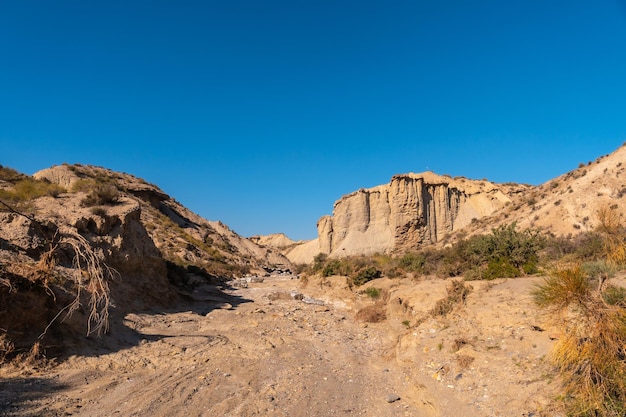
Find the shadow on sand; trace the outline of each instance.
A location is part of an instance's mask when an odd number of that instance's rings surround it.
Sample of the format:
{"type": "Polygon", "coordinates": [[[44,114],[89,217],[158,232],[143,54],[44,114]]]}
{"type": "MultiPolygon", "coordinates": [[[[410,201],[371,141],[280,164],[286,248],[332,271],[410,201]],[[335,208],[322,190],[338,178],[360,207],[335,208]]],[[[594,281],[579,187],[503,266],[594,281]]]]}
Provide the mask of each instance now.
{"type": "Polygon", "coordinates": [[[19,377],[15,378],[0,378],[0,415],[8,417],[17,416],[21,417],[50,416],[65,415],[59,414],[40,401],[45,398],[50,398],[50,405],[54,402],[53,398],[56,392],[60,392],[67,388],[65,385],[60,384],[49,378],[27,377],[19,377]]]}
{"type": "Polygon", "coordinates": [[[131,305],[117,306],[111,313],[108,332],[100,336],[92,335],[87,337],[83,334],[74,333],[62,335],[62,345],[48,348],[47,353],[48,357],[54,357],[59,363],[74,355],[92,357],[116,352],[134,347],[142,343],[158,341],[173,336],[169,335],[159,335],[142,333],[129,326],[128,316],[132,314],[147,315],[164,315],[180,313],[189,313],[204,316],[217,309],[234,310],[242,304],[254,301],[229,293],[234,288],[227,283],[219,283],[215,284],[204,284],[191,291],[178,291],[176,299],[164,307],[152,305],[141,307],[131,305]]]}

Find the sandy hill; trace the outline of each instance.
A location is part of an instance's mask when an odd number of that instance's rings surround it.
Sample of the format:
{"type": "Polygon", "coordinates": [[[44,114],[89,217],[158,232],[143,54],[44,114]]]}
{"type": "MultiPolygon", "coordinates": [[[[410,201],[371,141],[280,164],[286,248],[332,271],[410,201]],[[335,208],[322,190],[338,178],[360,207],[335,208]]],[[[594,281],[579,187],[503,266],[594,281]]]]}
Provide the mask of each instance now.
{"type": "Polygon", "coordinates": [[[98,167],[77,165],[62,165],[43,170],[30,177],[2,168],[0,184],[0,201],[7,203],[0,208],[0,310],[4,312],[0,317],[1,339],[12,349],[25,349],[37,341],[47,345],[57,344],[70,334],[87,333],[105,322],[109,313],[118,318],[135,309],[150,308],[156,305],[165,306],[183,296],[190,296],[199,285],[222,283],[229,279],[279,268],[283,270],[291,268],[290,261],[272,248],[263,247],[234,233],[225,224],[206,220],[187,209],[154,185],[134,176],[98,167]],[[62,321],[67,312],[74,311],[73,319],[62,321]],[[53,324],[47,333],[43,331],[49,323],[53,324]]]}
{"type": "Polygon", "coordinates": [[[478,229],[484,230],[501,223],[515,221],[522,227],[538,228],[557,235],[574,235],[583,231],[593,230],[597,225],[597,211],[601,206],[617,207],[622,214],[626,209],[626,146],[622,146],[611,154],[599,157],[587,163],[580,163],[578,168],[531,189],[528,193],[519,196],[508,206],[491,216],[483,219],[482,223],[486,226],[478,229]]]}
{"type": "Polygon", "coordinates": [[[367,189],[361,189],[342,197],[334,203],[332,216],[323,216],[318,222],[318,239],[281,248],[282,252],[295,263],[310,263],[319,252],[334,257],[379,253],[395,253],[426,246],[447,244],[467,234],[486,233],[499,224],[517,222],[520,227],[536,228],[558,235],[570,235],[594,229],[597,209],[604,205],[619,207],[622,212],[626,207],[626,191],[624,172],[626,161],[626,147],[622,146],[614,152],[579,167],[539,186],[511,183],[500,184],[487,181],[437,175],[431,172],[416,174],[412,173],[394,176],[389,183],[367,189]]]}
{"type": "Polygon", "coordinates": [[[249,239],[261,246],[268,246],[274,248],[282,249],[290,247],[298,243],[282,233],[276,233],[278,234],[273,234],[261,236],[262,235],[249,237],[249,239]]]}

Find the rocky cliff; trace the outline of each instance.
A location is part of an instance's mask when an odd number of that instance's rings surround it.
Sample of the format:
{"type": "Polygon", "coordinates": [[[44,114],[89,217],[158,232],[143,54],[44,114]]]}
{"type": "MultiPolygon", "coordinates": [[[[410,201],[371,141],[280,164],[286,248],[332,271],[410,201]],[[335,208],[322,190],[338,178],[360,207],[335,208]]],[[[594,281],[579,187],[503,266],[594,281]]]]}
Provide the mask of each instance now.
{"type": "Polygon", "coordinates": [[[464,228],[474,220],[490,215],[512,201],[513,195],[525,192],[532,187],[524,185],[512,184],[502,185],[483,180],[479,181],[438,175],[430,172],[419,174],[394,175],[390,183],[372,188],[359,190],[343,197],[335,203],[332,216],[322,217],[318,223],[319,252],[337,256],[342,256],[380,252],[389,252],[440,242],[446,235],[464,228]]]}

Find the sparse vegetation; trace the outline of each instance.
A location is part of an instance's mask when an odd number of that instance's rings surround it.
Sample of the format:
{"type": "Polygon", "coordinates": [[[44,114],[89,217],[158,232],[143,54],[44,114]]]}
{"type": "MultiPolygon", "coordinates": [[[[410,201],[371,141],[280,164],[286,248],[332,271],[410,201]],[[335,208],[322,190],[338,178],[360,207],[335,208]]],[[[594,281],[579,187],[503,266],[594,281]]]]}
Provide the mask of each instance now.
{"type": "Polygon", "coordinates": [[[535,290],[534,295],[537,304],[551,313],[552,317],[559,317],[563,333],[550,356],[563,377],[565,393],[564,401],[570,416],[623,416],[626,412],[626,364],[623,350],[626,345],[626,310],[621,304],[623,300],[623,291],[593,289],[587,275],[581,267],[575,265],[557,269],[535,290]]]}
{"type": "Polygon", "coordinates": [[[452,280],[447,288],[447,297],[438,301],[435,306],[431,311],[431,316],[445,316],[449,313],[456,307],[464,304],[467,297],[473,288],[459,280],[452,280]]]}
{"type": "MultiPolygon", "coordinates": [[[[17,208],[21,208],[26,204],[37,198],[48,195],[48,196],[57,197],[65,190],[57,184],[53,184],[47,181],[43,181],[28,177],[6,172],[2,175],[15,179],[12,187],[4,189],[0,189],[0,199],[6,203],[17,208]]],[[[3,171],[8,168],[2,168],[3,171]]]]}
{"type": "Polygon", "coordinates": [[[81,202],[83,206],[88,207],[106,205],[114,205],[118,203],[120,197],[120,193],[118,189],[115,185],[111,184],[96,184],[93,189],[91,189],[85,198],[81,202]]]}
{"type": "Polygon", "coordinates": [[[586,263],[584,267],[577,263],[562,266],[554,270],[534,291],[535,302],[554,317],[563,334],[552,351],[552,360],[563,378],[565,394],[563,400],[569,416],[626,416],[626,361],[624,349],[626,345],[626,290],[612,285],[607,282],[615,270],[626,261],[626,248],[620,215],[616,208],[602,206],[597,214],[599,223],[597,234],[601,237],[604,260],[586,263]]]}
{"type": "Polygon", "coordinates": [[[351,286],[359,286],[364,284],[374,279],[380,278],[382,275],[381,271],[372,266],[370,266],[360,270],[355,274],[348,278],[348,284],[351,286]]]}
{"type": "Polygon", "coordinates": [[[464,276],[468,279],[492,279],[502,277],[515,277],[538,272],[539,254],[547,240],[536,231],[529,229],[519,231],[514,223],[496,228],[488,235],[477,235],[461,240],[446,248],[440,249],[427,248],[419,251],[407,252],[397,257],[379,254],[368,256],[358,256],[330,259],[324,254],[318,254],[307,273],[319,273],[323,276],[342,275],[347,277],[349,285],[357,287],[371,280],[386,276],[391,278],[410,275],[415,278],[426,275],[435,275],[443,278],[464,276]]]}
{"type": "Polygon", "coordinates": [[[101,217],[105,217],[107,213],[106,209],[102,207],[92,207],[90,210],[91,213],[97,216],[101,217]]]}
{"type": "Polygon", "coordinates": [[[374,299],[378,299],[381,295],[381,291],[379,288],[373,287],[368,287],[364,292],[368,297],[374,299]]]}

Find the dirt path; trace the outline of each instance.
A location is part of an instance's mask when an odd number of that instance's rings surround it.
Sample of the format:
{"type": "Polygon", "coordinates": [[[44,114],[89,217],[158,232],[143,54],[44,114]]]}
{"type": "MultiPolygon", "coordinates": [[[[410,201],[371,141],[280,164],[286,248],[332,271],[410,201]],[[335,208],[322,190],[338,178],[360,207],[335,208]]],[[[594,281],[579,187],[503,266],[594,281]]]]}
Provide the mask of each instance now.
{"type": "Polygon", "coordinates": [[[184,302],[168,311],[127,314],[103,341],[83,346],[79,354],[66,359],[49,371],[0,380],[0,415],[18,417],[71,415],[89,417],[118,416],[330,416],[336,415],[442,417],[542,416],[555,414],[544,412],[555,387],[543,359],[552,344],[548,331],[536,330],[547,325],[532,309],[529,290],[538,278],[475,283],[466,305],[447,317],[423,316],[445,293],[446,281],[378,280],[375,284],[390,294],[386,302],[387,320],[369,325],[355,320],[355,311],[374,302],[345,288],[345,280],[338,277],[334,285],[311,283],[306,288],[297,280],[274,278],[242,288],[230,288],[224,292],[209,286],[201,287],[184,302]],[[417,325],[418,317],[431,317],[417,325]]]}
{"type": "MultiPolygon", "coordinates": [[[[230,291],[233,298],[208,292],[193,294],[200,301],[190,302],[188,311],[156,314],[129,314],[123,323],[142,340],[138,344],[103,354],[74,356],[55,368],[52,373],[3,382],[4,394],[0,411],[9,416],[61,415],[92,416],[295,416],[369,415],[374,416],[427,416],[439,414],[433,405],[421,399],[423,389],[414,385],[405,373],[384,356],[383,339],[377,330],[353,321],[346,311],[312,301],[292,299],[290,292],[297,289],[297,280],[276,279],[230,291]],[[210,311],[210,305],[221,307],[202,315],[202,307],[210,311]]],[[[133,336],[121,335],[119,343],[133,336]]]]}

